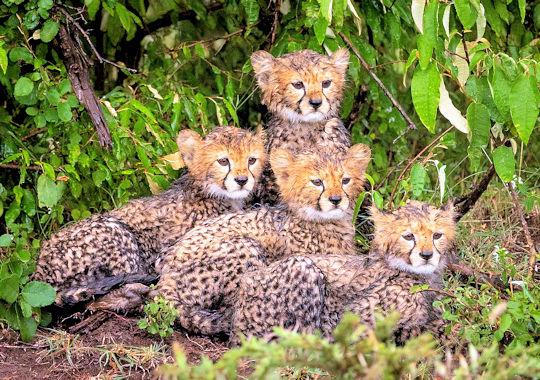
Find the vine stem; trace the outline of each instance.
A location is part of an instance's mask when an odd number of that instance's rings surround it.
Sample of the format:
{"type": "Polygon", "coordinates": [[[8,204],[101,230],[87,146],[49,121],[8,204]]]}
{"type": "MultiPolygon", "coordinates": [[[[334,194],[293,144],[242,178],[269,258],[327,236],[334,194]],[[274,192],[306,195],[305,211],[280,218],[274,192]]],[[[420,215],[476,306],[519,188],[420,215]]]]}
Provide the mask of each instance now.
{"type": "Polygon", "coordinates": [[[407,129],[399,136],[392,142],[395,144],[395,142],[409,131],[412,130],[416,130],[417,128],[415,124],[406,113],[401,105],[397,102],[389,91],[383,83],[373,71],[371,67],[367,63],[355,47],[342,31],[339,34],[343,40],[357,57],[361,63],[371,76],[381,88],[394,105],[399,111],[408,123],[407,129]]]}
{"type": "Polygon", "coordinates": [[[524,217],[521,207],[519,204],[519,200],[513,184],[511,183],[506,183],[512,197],[514,203],[514,207],[520,219],[523,228],[527,243],[529,247],[529,254],[528,269],[527,274],[529,278],[534,279],[534,275],[536,263],[536,258],[537,254],[536,249],[529,230],[527,222],[524,217]]]}
{"type": "Polygon", "coordinates": [[[435,144],[454,128],[453,124],[452,126],[447,129],[440,135],[436,138],[428,145],[419,152],[406,166],[400,174],[397,180],[396,181],[391,194],[389,204],[391,206],[393,201],[396,190],[399,183],[403,176],[407,171],[413,164],[413,163],[417,161],[419,157],[435,144]]]}

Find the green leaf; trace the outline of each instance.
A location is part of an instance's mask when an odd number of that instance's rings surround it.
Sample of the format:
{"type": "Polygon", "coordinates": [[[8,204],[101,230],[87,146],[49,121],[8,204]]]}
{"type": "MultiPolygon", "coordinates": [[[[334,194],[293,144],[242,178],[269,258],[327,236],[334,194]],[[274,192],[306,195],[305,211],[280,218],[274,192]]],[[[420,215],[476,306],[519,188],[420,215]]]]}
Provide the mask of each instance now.
{"type": "Polygon", "coordinates": [[[258,3],[257,0],[241,0],[242,5],[243,5],[246,12],[247,18],[247,24],[250,25],[257,21],[259,16],[259,12],[260,8],[258,3]]]}
{"type": "Polygon", "coordinates": [[[410,175],[410,179],[412,186],[412,190],[414,197],[418,197],[422,194],[426,180],[426,176],[427,174],[425,168],[419,163],[415,163],[412,168],[410,175]]]}
{"type": "Polygon", "coordinates": [[[92,20],[94,19],[96,14],[99,9],[100,5],[100,0],[84,0],[84,2],[87,8],[90,20],[92,20]]]}
{"type": "Polygon", "coordinates": [[[56,292],[52,286],[43,282],[35,281],[31,281],[24,286],[21,292],[21,294],[25,301],[29,303],[32,307],[40,307],[47,306],[53,303],[56,296],[56,292]]]}
{"type": "Polygon", "coordinates": [[[137,146],[136,149],[137,155],[143,164],[145,168],[149,168],[151,165],[151,161],[148,157],[145,151],[141,146],[137,146]]]}
{"type": "Polygon", "coordinates": [[[25,96],[30,94],[34,88],[34,84],[29,78],[25,77],[20,77],[22,78],[19,78],[15,85],[14,92],[15,97],[20,97],[25,96]]]}
{"type": "Polygon", "coordinates": [[[313,30],[318,43],[321,44],[323,43],[326,36],[326,30],[329,24],[328,20],[324,18],[320,17],[319,17],[317,21],[313,24],[313,30]]]}
{"type": "Polygon", "coordinates": [[[129,33],[129,32],[133,26],[133,22],[131,17],[130,16],[129,12],[125,6],[119,3],[115,3],[115,9],[122,25],[125,30],[129,33]]]}
{"type": "Polygon", "coordinates": [[[15,274],[10,275],[10,276],[0,280],[0,298],[11,304],[11,303],[15,302],[19,294],[19,277],[15,274]]]}
{"type": "Polygon", "coordinates": [[[491,124],[488,110],[484,105],[477,103],[471,103],[467,111],[467,119],[471,132],[471,140],[467,151],[471,162],[471,171],[474,171],[478,170],[480,159],[482,155],[481,149],[486,147],[489,142],[491,124]]]}
{"type": "Polygon", "coordinates": [[[526,0],[518,0],[518,2],[521,18],[521,22],[523,23],[525,19],[525,14],[526,0]]]}
{"type": "Polygon", "coordinates": [[[60,120],[66,122],[71,120],[73,115],[72,116],[71,106],[66,102],[60,102],[57,107],[58,117],[59,115],[60,120]]]}
{"type": "Polygon", "coordinates": [[[515,162],[514,155],[511,149],[505,146],[500,146],[494,150],[493,155],[493,160],[496,172],[499,176],[503,182],[508,182],[512,180],[514,175],[515,167],[515,162]]]}
{"type": "Polygon", "coordinates": [[[53,0],[39,0],[38,3],[38,7],[45,10],[50,10],[53,6],[53,0]]]}
{"type": "Polygon", "coordinates": [[[415,109],[423,124],[427,127],[430,132],[434,133],[435,123],[439,102],[440,92],[439,88],[441,79],[438,71],[435,62],[431,62],[428,66],[426,70],[422,70],[420,66],[417,66],[414,72],[411,84],[411,93],[413,102],[415,109]]]}
{"type": "Polygon", "coordinates": [[[438,1],[431,1],[425,8],[423,18],[423,37],[418,39],[418,49],[420,53],[420,63],[423,69],[426,68],[432,55],[433,48],[436,46],[438,39],[437,37],[438,33],[438,1]]]}
{"type": "Polygon", "coordinates": [[[60,100],[60,96],[59,92],[55,89],[53,88],[49,88],[46,93],[46,97],[50,104],[54,106],[58,105],[58,104],[60,100]]]}
{"type": "Polygon", "coordinates": [[[62,195],[62,191],[59,185],[56,184],[54,180],[53,180],[45,174],[41,174],[39,178],[38,177],[37,189],[39,205],[41,207],[51,207],[57,204],[60,199],[62,195]]]}
{"type": "Polygon", "coordinates": [[[510,90],[509,100],[511,117],[520,137],[525,144],[528,144],[529,138],[535,125],[539,112],[539,103],[540,97],[535,77],[529,74],[529,75],[519,77],[517,81],[512,86],[510,90]]]}
{"type": "Polygon", "coordinates": [[[509,93],[510,83],[506,75],[502,69],[498,65],[494,65],[493,74],[492,80],[490,81],[493,98],[495,104],[501,113],[505,118],[509,119],[510,115],[509,93]]]}
{"type": "Polygon", "coordinates": [[[8,247],[11,243],[13,236],[10,234],[4,234],[0,236],[0,247],[8,247]]]}
{"type": "Polygon", "coordinates": [[[0,67],[1,68],[5,76],[7,70],[8,64],[8,59],[6,51],[3,46],[0,46],[0,67]]]}
{"type": "Polygon", "coordinates": [[[21,314],[23,312],[17,313],[21,337],[21,339],[26,342],[31,341],[35,335],[37,327],[37,323],[33,317],[24,318],[21,314]]]}
{"type": "Polygon", "coordinates": [[[455,0],[454,3],[458,16],[464,28],[470,30],[475,23],[477,18],[477,12],[473,5],[470,2],[470,0],[455,0]]]}
{"type": "Polygon", "coordinates": [[[44,24],[41,30],[41,40],[46,43],[52,41],[57,34],[59,29],[59,23],[51,19],[48,19],[44,24]]]}

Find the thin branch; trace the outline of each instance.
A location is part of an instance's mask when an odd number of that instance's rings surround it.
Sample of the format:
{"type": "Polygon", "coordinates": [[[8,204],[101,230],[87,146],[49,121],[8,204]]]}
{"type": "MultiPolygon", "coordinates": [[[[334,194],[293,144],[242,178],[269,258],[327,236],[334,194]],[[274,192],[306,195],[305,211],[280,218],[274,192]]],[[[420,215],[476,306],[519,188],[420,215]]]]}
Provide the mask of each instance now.
{"type": "Polygon", "coordinates": [[[242,33],[248,29],[254,27],[260,22],[258,21],[254,23],[243,28],[227,34],[210,38],[209,39],[197,41],[187,44],[187,41],[181,43],[177,49],[176,47],[176,50],[180,50],[186,47],[190,48],[197,45],[204,44],[218,40],[223,39],[227,39],[231,37],[242,33]]]}
{"type": "Polygon", "coordinates": [[[371,68],[359,53],[351,42],[345,35],[343,32],[339,32],[340,36],[358,58],[364,67],[369,73],[371,76],[382,89],[387,96],[409,124],[408,125],[407,130],[417,129],[415,124],[405,112],[400,104],[396,101],[392,95],[388,90],[383,83],[372,70],[371,68]]]}
{"type": "Polygon", "coordinates": [[[465,30],[461,35],[461,37],[464,49],[465,54],[465,58],[468,65],[470,65],[470,63],[468,51],[465,39],[465,30]]]}
{"type": "MultiPolygon", "coordinates": [[[[0,164],[0,168],[18,170],[24,167],[23,166],[15,164],[7,163],[3,164],[0,164]]],[[[39,166],[32,165],[30,166],[26,166],[27,171],[28,170],[35,171],[43,171],[43,168],[39,166]]]]}
{"type": "Polygon", "coordinates": [[[494,165],[490,165],[492,166],[484,173],[480,182],[471,192],[456,199],[450,202],[454,204],[456,215],[456,222],[460,220],[475,204],[487,188],[491,180],[494,175],[495,171],[494,165]]]}
{"type": "Polygon", "coordinates": [[[281,0],[276,0],[276,3],[274,11],[274,19],[272,27],[271,40],[271,45],[273,45],[275,40],[278,23],[278,16],[280,11],[281,5],[281,0]]]}
{"type": "Polygon", "coordinates": [[[532,279],[534,275],[536,264],[536,257],[538,254],[536,251],[535,245],[530,234],[529,228],[522,211],[517,194],[512,183],[508,183],[507,186],[509,189],[514,202],[514,207],[520,219],[523,228],[527,243],[529,247],[529,256],[528,269],[527,273],[528,277],[532,279]]]}
{"type": "Polygon", "coordinates": [[[425,152],[435,144],[454,128],[454,126],[453,125],[436,138],[428,145],[419,152],[407,165],[400,174],[397,180],[396,181],[390,197],[389,205],[393,205],[392,204],[397,187],[399,183],[403,176],[407,171],[419,157],[421,157],[424,152],[425,152]]]}
{"type": "Polygon", "coordinates": [[[406,60],[394,60],[396,61],[391,61],[382,63],[374,66],[371,66],[371,69],[376,69],[381,68],[385,66],[394,64],[399,63],[404,63],[408,61],[406,60]]]}
{"type": "Polygon", "coordinates": [[[43,132],[47,130],[47,128],[45,127],[43,128],[42,128],[35,130],[31,132],[27,135],[21,138],[21,141],[23,141],[27,140],[32,137],[43,132]]]}
{"type": "Polygon", "coordinates": [[[109,64],[120,69],[124,69],[132,73],[136,73],[138,70],[130,68],[123,66],[121,66],[113,62],[102,57],[93,44],[90,38],[86,32],[70,14],[66,10],[62,8],[57,6],[56,8],[60,10],[65,16],[81,33],[85,38],[99,62],[102,63],[104,62],[109,64]]]}
{"type": "Polygon", "coordinates": [[[472,277],[477,280],[491,285],[497,289],[501,291],[510,288],[506,283],[505,285],[499,275],[489,275],[485,273],[476,271],[472,268],[459,260],[459,263],[450,263],[447,265],[448,269],[454,273],[462,275],[469,277],[472,277]]]}

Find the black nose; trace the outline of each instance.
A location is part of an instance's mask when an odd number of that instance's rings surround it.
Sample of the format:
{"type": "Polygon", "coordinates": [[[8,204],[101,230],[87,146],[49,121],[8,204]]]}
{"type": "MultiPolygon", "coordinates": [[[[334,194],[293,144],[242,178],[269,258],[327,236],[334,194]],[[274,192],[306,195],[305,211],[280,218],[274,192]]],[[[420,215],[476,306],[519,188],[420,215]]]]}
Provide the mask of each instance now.
{"type": "Polygon", "coordinates": [[[314,109],[318,109],[321,105],[322,104],[322,100],[320,99],[311,99],[309,102],[312,106],[314,109]]]}
{"type": "Polygon", "coordinates": [[[330,196],[329,198],[330,202],[337,206],[341,201],[342,197],[340,196],[330,196]]]}
{"type": "Polygon", "coordinates": [[[433,256],[433,252],[431,251],[425,251],[427,252],[422,252],[421,251],[420,256],[427,261],[428,260],[433,256]]]}
{"type": "Polygon", "coordinates": [[[235,177],[235,181],[241,186],[245,185],[247,183],[248,179],[246,176],[238,176],[240,177],[235,177]]]}

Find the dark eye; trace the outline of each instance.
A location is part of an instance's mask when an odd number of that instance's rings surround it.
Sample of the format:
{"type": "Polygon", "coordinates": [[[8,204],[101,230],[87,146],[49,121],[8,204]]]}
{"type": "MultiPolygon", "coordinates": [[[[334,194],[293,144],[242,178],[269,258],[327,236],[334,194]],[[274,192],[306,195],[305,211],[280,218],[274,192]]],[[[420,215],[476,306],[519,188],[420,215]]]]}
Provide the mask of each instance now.
{"type": "Polygon", "coordinates": [[[441,238],[442,237],[442,233],[438,232],[437,232],[433,234],[433,239],[436,240],[441,238]]]}
{"type": "Polygon", "coordinates": [[[298,89],[302,89],[304,86],[303,82],[301,81],[297,81],[299,82],[296,82],[292,84],[294,88],[298,89]]]}
{"type": "Polygon", "coordinates": [[[414,235],[411,233],[407,233],[402,236],[405,240],[409,241],[414,240],[414,235]]]}
{"type": "Polygon", "coordinates": [[[345,185],[349,183],[350,182],[350,178],[345,177],[345,178],[342,179],[342,184],[345,185]]]}
{"type": "Polygon", "coordinates": [[[324,88],[328,88],[331,84],[332,81],[330,80],[326,80],[322,81],[322,87],[324,88]]]}
{"type": "Polygon", "coordinates": [[[315,179],[311,181],[315,186],[320,186],[322,185],[322,181],[319,179],[315,179]]]}
{"type": "Polygon", "coordinates": [[[253,157],[250,157],[248,160],[248,164],[251,165],[253,165],[256,161],[257,159],[253,157]]]}
{"type": "Polygon", "coordinates": [[[222,158],[217,160],[218,163],[223,166],[227,166],[229,163],[229,159],[227,158],[222,158]]]}

